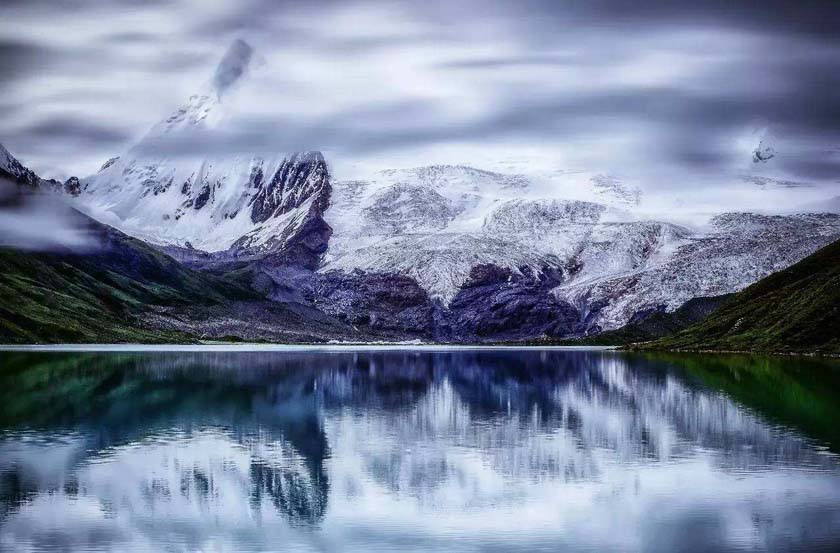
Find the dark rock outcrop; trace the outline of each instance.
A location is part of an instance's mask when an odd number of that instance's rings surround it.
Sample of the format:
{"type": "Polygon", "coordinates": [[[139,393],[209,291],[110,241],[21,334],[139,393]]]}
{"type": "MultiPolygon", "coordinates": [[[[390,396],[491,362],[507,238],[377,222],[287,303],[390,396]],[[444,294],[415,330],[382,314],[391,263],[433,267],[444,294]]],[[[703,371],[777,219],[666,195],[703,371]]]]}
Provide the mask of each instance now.
{"type": "Polygon", "coordinates": [[[64,192],[72,196],[78,196],[81,192],[81,187],[79,179],[74,176],[69,178],[64,182],[63,187],[64,192]]]}
{"type": "Polygon", "coordinates": [[[211,191],[210,185],[206,182],[203,187],[199,193],[196,197],[193,204],[194,209],[198,210],[205,206],[210,199],[211,191]]]}
{"type": "Polygon", "coordinates": [[[541,336],[562,337],[582,334],[581,314],[572,306],[556,299],[551,290],[563,275],[556,272],[533,273],[527,270],[513,271],[493,265],[480,265],[474,268],[467,282],[448,306],[433,298],[411,277],[394,273],[368,273],[357,270],[350,273],[339,271],[319,273],[294,262],[284,255],[271,255],[249,260],[233,257],[223,258],[217,254],[203,257],[192,251],[172,252],[191,265],[235,281],[274,302],[332,319],[350,326],[358,335],[393,340],[421,339],[448,342],[488,342],[527,339],[541,336]]]}
{"type": "Polygon", "coordinates": [[[120,156],[117,156],[110,158],[103,164],[99,170],[100,173],[110,167],[120,159],[120,156]]]}
{"type": "Polygon", "coordinates": [[[376,332],[407,338],[420,338],[429,339],[433,337],[434,316],[435,306],[426,292],[411,277],[390,273],[367,273],[356,271],[349,274],[341,272],[331,272],[315,275],[315,284],[310,292],[313,305],[328,314],[355,327],[364,327],[376,332]]]}
{"type": "Polygon", "coordinates": [[[305,202],[312,199],[314,204],[318,204],[318,208],[322,213],[329,204],[330,189],[328,168],[322,154],[318,152],[303,152],[294,154],[284,160],[268,183],[264,181],[262,168],[252,174],[252,183],[258,190],[249,202],[251,209],[251,220],[256,223],[264,222],[273,217],[279,216],[299,207],[305,202]]]}
{"type": "Polygon", "coordinates": [[[440,329],[441,337],[453,341],[488,341],[511,340],[540,336],[565,336],[579,332],[580,313],[572,306],[555,298],[550,292],[563,276],[551,271],[535,274],[528,270],[516,271],[491,265],[480,265],[473,268],[468,281],[451,302],[445,314],[445,325],[440,329]]]}
{"type": "Polygon", "coordinates": [[[250,201],[252,222],[271,224],[271,219],[281,217],[295,210],[300,211],[275,234],[267,234],[265,228],[259,227],[237,240],[225,254],[241,259],[254,259],[270,257],[273,265],[290,265],[313,270],[317,268],[322,255],[326,252],[332,229],[324,219],[324,213],[329,206],[331,190],[329,170],[321,152],[302,152],[286,158],[269,181],[265,180],[262,166],[257,166],[251,171],[251,185],[258,190],[250,201]]]}

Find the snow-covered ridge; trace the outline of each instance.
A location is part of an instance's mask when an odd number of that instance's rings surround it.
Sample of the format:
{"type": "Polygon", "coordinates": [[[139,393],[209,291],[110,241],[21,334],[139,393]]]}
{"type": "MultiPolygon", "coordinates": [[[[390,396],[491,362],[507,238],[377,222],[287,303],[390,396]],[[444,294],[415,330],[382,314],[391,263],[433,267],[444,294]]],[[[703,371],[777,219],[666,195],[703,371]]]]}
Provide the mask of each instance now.
{"type": "Polygon", "coordinates": [[[272,218],[284,215],[321,195],[327,200],[328,174],[326,164],[318,152],[271,158],[236,156],[221,158],[151,162],[123,156],[96,175],[83,180],[79,203],[90,214],[131,234],[160,245],[187,245],[210,252],[226,250],[243,236],[259,234],[261,229],[268,228],[278,231],[276,224],[270,224],[272,218]]]}
{"type": "MultiPolygon", "coordinates": [[[[334,231],[322,270],[397,272],[411,276],[434,297],[448,303],[466,281],[473,267],[480,264],[492,264],[518,272],[526,267],[537,274],[546,269],[558,270],[572,276],[579,258],[594,234],[603,235],[637,227],[615,221],[635,221],[632,214],[603,203],[546,196],[546,190],[521,175],[506,175],[459,165],[448,165],[381,171],[366,181],[341,181],[333,183],[333,199],[325,217],[334,231]]],[[[653,257],[659,247],[675,236],[683,236],[687,231],[663,232],[662,237],[640,253],[621,252],[605,264],[616,270],[629,270],[639,264],[637,257],[653,257]]],[[[594,198],[603,192],[603,181],[588,181],[594,198]]],[[[618,180],[610,180],[610,193],[623,190],[618,180]]]]}
{"type": "Polygon", "coordinates": [[[21,163],[0,143],[0,179],[8,180],[17,185],[32,190],[39,189],[44,191],[61,192],[74,196],[79,194],[80,187],[79,179],[75,177],[70,177],[63,183],[53,179],[44,179],[40,177],[33,171],[21,163]]]}
{"type": "MultiPolygon", "coordinates": [[[[335,181],[333,199],[325,217],[334,232],[321,270],[395,272],[410,276],[446,306],[468,280],[472,267],[487,263],[519,272],[525,268],[538,274],[548,269],[563,275],[564,281],[553,291],[557,298],[575,306],[591,328],[611,329],[626,323],[637,311],[654,308],[672,310],[693,297],[717,295],[737,291],[767,275],[792,264],[840,236],[840,216],[828,214],[774,216],[749,213],[726,213],[713,217],[705,228],[690,228],[663,220],[650,220],[636,214],[630,201],[618,181],[610,180],[607,189],[620,200],[604,203],[547,196],[546,189],[534,185],[524,177],[507,178],[503,175],[461,166],[437,166],[378,172],[369,181],[335,181]]],[[[590,180],[595,198],[603,189],[604,180],[590,180]]]]}
{"type": "Polygon", "coordinates": [[[24,166],[0,143],[0,176],[30,187],[36,187],[41,180],[34,172],[24,166]]]}
{"type": "MultiPolygon", "coordinates": [[[[581,260],[584,269],[580,275],[554,290],[557,297],[575,305],[591,320],[591,324],[606,329],[621,327],[639,310],[655,308],[675,309],[691,298],[714,296],[738,291],[774,272],[784,269],[824,246],[840,238],[840,214],[801,214],[786,216],[769,216],[750,213],[724,213],[710,220],[711,230],[703,233],[684,234],[670,229],[671,237],[663,241],[660,235],[649,244],[659,243],[656,256],[641,256],[636,264],[623,264],[607,269],[600,267],[592,270],[598,259],[612,259],[633,250],[611,240],[604,243],[616,246],[611,254],[581,260]]],[[[586,249],[591,254],[596,252],[598,241],[586,249]]]]}
{"type": "Polygon", "coordinates": [[[627,207],[631,207],[638,206],[641,202],[643,194],[640,188],[623,182],[615,176],[599,174],[589,178],[594,190],[594,192],[601,201],[620,203],[627,207]]]}
{"type": "Polygon", "coordinates": [[[223,129],[233,107],[227,103],[229,95],[246,81],[254,54],[250,45],[238,39],[228,49],[210,80],[180,108],[154,126],[141,140],[122,155],[108,160],[98,173],[81,180],[77,205],[94,217],[133,235],[159,245],[190,247],[214,253],[235,248],[238,253],[259,252],[283,248],[307,220],[311,205],[325,207],[329,199],[329,175],[325,160],[319,152],[310,152],[264,156],[211,154],[163,156],[161,143],[170,144],[182,134],[186,138],[223,129]]]}

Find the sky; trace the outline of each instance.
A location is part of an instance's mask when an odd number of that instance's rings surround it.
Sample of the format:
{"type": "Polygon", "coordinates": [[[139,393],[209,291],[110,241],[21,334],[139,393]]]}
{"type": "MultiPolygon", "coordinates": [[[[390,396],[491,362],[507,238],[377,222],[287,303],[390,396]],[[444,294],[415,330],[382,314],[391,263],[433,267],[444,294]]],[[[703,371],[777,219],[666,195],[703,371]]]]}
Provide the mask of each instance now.
{"type": "Polygon", "coordinates": [[[235,38],[253,45],[255,84],[242,99],[235,131],[210,144],[184,144],[185,154],[204,148],[256,153],[313,149],[324,150],[338,177],[352,177],[372,169],[459,162],[488,169],[535,174],[588,172],[614,175],[660,194],[690,198],[702,191],[711,202],[727,202],[737,195],[773,194],[773,202],[794,196],[808,202],[839,194],[840,184],[840,5],[830,2],[788,1],[738,2],[666,1],[520,1],[402,2],[398,1],[288,2],[249,0],[208,2],[201,0],[2,0],[0,14],[0,143],[45,178],[92,175],[108,158],[121,154],[211,78],[221,57],[235,38]],[[772,158],[755,161],[753,151],[771,146],[772,158]]]}

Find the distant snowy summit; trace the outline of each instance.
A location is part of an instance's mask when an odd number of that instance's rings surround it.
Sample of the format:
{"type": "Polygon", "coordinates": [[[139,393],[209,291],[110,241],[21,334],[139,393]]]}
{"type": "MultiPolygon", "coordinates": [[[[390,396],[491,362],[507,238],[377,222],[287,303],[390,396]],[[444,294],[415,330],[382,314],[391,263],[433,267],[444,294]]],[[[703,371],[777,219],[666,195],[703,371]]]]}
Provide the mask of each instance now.
{"type": "Polygon", "coordinates": [[[80,183],[78,178],[74,177],[70,177],[63,183],[53,179],[44,179],[40,177],[33,171],[22,164],[7,150],[3,144],[0,144],[0,178],[19,186],[25,190],[34,191],[40,189],[67,193],[72,196],[78,195],[80,188],[80,183]]]}
{"type": "Polygon", "coordinates": [[[776,151],[774,147],[770,145],[763,139],[753,151],[753,162],[756,163],[763,162],[764,164],[776,156],[776,151]]]}

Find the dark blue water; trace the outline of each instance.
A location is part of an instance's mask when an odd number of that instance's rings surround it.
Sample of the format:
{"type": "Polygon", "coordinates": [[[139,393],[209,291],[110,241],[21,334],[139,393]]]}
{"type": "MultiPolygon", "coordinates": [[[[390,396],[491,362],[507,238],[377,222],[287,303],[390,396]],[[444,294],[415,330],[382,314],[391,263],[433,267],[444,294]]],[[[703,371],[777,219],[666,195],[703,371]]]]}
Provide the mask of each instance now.
{"type": "Polygon", "coordinates": [[[701,356],[644,356],[602,351],[513,350],[294,352],[0,353],[0,549],[11,551],[616,551],[840,550],[840,439],[840,380],[837,362],[780,358],[701,356]]]}

